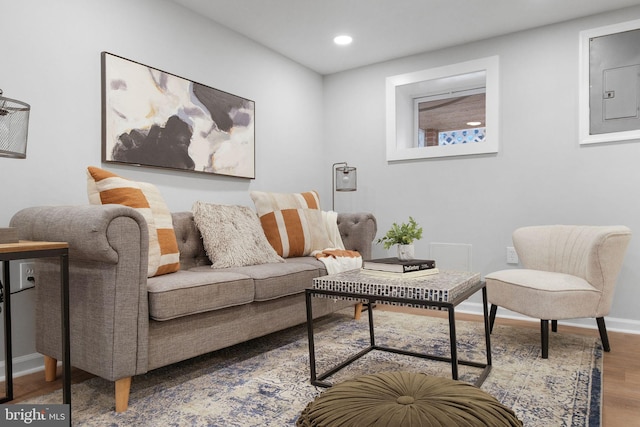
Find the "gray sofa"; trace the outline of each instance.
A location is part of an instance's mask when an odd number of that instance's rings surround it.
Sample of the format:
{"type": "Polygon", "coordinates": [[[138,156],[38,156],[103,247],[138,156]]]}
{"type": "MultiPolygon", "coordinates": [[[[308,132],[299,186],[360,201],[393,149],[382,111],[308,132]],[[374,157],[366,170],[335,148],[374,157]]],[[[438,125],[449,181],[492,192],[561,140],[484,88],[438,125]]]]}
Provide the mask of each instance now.
{"type": "MultiPolygon", "coordinates": [[[[11,226],[18,228],[20,240],[67,241],[70,246],[70,282],[71,364],[76,367],[115,383],[115,407],[118,412],[126,410],[132,376],[306,322],[304,290],[312,285],[312,278],[327,274],[324,264],[312,257],[288,259],[284,262],[236,268],[212,269],[191,212],[172,213],[173,221],[180,252],[181,271],[147,279],[148,236],[145,221],[134,209],[117,205],[87,205],[80,206],[31,207],[20,211],[11,219],[11,226]]],[[[56,360],[61,358],[59,263],[55,259],[45,259],[36,261],[36,350],[45,355],[45,375],[50,380],[55,377],[56,360]]],[[[338,214],[338,226],[346,248],[359,251],[365,260],[370,258],[372,242],[377,230],[375,216],[366,213],[338,214]]],[[[330,299],[314,298],[314,315],[321,316],[346,306],[349,302],[336,302],[330,299]]]]}

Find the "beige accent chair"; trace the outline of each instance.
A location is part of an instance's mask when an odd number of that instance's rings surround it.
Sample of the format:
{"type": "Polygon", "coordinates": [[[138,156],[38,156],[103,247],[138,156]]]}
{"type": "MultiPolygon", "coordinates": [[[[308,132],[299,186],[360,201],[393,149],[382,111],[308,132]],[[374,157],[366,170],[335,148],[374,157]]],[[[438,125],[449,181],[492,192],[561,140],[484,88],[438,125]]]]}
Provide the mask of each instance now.
{"type": "Polygon", "coordinates": [[[490,325],[492,330],[498,306],[541,320],[542,358],[548,358],[549,320],[552,320],[552,331],[557,333],[557,320],[592,317],[596,319],[604,351],[610,351],[604,318],[610,311],[616,282],[631,235],[630,229],[623,226],[582,226],[554,225],[525,227],[515,230],[512,237],[515,249],[524,268],[498,271],[485,276],[488,298],[491,304],[490,325]]]}

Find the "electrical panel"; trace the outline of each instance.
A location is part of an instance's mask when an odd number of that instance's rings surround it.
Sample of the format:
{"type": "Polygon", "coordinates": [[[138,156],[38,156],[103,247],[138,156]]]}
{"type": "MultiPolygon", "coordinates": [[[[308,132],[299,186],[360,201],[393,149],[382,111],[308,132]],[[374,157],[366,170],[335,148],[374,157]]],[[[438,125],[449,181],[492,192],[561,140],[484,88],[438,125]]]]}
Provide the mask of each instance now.
{"type": "Polygon", "coordinates": [[[598,134],[636,130],[640,129],[640,29],[591,38],[589,49],[590,85],[590,134],[598,134]]]}

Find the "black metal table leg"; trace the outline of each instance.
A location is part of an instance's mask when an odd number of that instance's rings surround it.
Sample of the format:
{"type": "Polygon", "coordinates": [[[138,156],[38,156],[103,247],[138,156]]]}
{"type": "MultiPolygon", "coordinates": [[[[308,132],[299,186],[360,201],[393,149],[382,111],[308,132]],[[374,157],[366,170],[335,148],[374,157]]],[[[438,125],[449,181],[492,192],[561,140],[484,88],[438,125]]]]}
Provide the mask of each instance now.
{"type": "Polygon", "coordinates": [[[65,253],[60,256],[60,262],[61,274],[60,274],[62,290],[61,294],[62,314],[62,340],[63,346],[62,350],[63,358],[63,404],[71,404],[71,374],[70,351],[70,329],[69,306],[69,262],[68,253],[65,253]]]}
{"type": "Polygon", "coordinates": [[[450,343],[451,359],[452,379],[458,380],[458,368],[457,347],[457,343],[455,323],[455,311],[453,306],[448,309],[449,321],[450,343]]]}
{"type": "Polygon", "coordinates": [[[314,341],[313,322],[312,307],[311,292],[307,289],[305,292],[306,306],[307,326],[309,349],[309,355],[310,367],[311,381],[312,385],[316,380],[317,376],[316,370],[315,349],[314,341]]]}
{"type": "Polygon", "coordinates": [[[375,347],[375,337],[374,328],[373,311],[372,306],[373,308],[373,301],[369,299],[368,307],[369,305],[368,315],[369,325],[370,341],[370,345],[371,347],[375,347]]]}
{"type": "Polygon", "coordinates": [[[3,261],[3,281],[4,289],[3,291],[4,331],[5,363],[5,397],[0,400],[1,403],[13,400],[13,367],[12,350],[11,317],[11,305],[10,301],[11,295],[10,270],[10,265],[9,261],[3,261]]]}
{"type": "Polygon", "coordinates": [[[487,358],[487,365],[490,366],[492,365],[491,352],[491,345],[490,336],[491,334],[490,315],[488,312],[488,300],[486,286],[482,288],[483,308],[484,323],[485,333],[486,354],[487,358]]]}

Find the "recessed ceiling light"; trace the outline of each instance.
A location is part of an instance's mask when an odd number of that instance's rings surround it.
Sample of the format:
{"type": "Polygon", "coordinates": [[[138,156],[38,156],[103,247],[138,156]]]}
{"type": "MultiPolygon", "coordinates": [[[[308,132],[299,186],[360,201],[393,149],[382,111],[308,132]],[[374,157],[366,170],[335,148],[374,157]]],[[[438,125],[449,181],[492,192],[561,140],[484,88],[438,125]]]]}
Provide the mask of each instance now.
{"type": "Polygon", "coordinates": [[[346,45],[351,44],[353,40],[351,36],[347,35],[339,35],[334,38],[334,43],[338,45],[346,45]]]}
{"type": "Polygon", "coordinates": [[[479,121],[472,121],[465,123],[470,126],[477,126],[481,125],[481,122],[479,121]]]}

